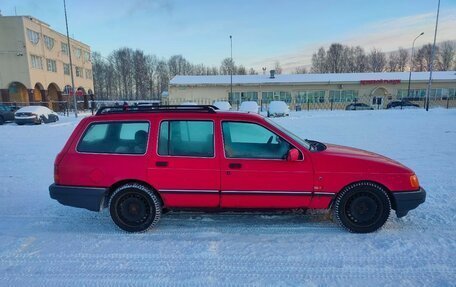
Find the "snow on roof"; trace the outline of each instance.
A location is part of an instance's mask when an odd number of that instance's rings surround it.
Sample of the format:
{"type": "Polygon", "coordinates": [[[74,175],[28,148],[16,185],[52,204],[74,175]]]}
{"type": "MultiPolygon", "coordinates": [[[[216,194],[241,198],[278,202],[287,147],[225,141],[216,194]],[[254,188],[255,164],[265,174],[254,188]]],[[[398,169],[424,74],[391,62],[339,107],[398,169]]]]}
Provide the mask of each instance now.
{"type": "MultiPolygon", "coordinates": [[[[244,84],[246,85],[251,84],[289,84],[312,83],[326,83],[355,82],[375,80],[395,80],[408,81],[409,72],[382,72],[380,73],[349,73],[327,74],[280,74],[271,79],[269,75],[233,75],[233,85],[244,84]]],[[[185,76],[177,75],[170,81],[170,85],[230,85],[230,75],[189,76],[185,76]]],[[[456,71],[437,71],[433,73],[433,80],[440,81],[456,81],[456,71]]],[[[429,81],[429,72],[412,72],[412,81],[429,81]]]]}

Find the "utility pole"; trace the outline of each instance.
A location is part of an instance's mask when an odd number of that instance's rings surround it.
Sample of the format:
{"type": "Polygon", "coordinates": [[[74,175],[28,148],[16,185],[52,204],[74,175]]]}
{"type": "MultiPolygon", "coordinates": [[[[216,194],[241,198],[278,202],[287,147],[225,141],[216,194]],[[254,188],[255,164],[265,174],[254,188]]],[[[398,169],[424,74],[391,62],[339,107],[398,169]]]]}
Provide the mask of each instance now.
{"type": "Polygon", "coordinates": [[[67,16],[66,6],[66,2],[67,1],[63,0],[64,4],[65,20],[66,24],[67,40],[69,54],[70,66],[70,70],[72,85],[73,100],[75,117],[77,118],[78,114],[77,109],[77,103],[75,89],[74,78],[72,60],[71,47],[69,34],[67,16]]]}
{"type": "Polygon", "coordinates": [[[432,45],[431,61],[429,67],[430,73],[427,91],[426,96],[426,105],[425,103],[426,111],[430,110],[429,109],[429,104],[431,87],[432,79],[433,65],[435,53],[436,38],[438,25],[439,12],[440,4],[440,0],[438,0],[438,5],[436,21],[434,37],[433,46],[432,45]]]}

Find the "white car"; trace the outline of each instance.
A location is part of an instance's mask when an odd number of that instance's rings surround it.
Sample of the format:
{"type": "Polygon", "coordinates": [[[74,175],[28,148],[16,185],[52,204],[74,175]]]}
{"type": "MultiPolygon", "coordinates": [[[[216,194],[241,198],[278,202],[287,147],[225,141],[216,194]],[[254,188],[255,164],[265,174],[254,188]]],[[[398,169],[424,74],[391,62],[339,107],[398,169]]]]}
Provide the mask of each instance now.
{"type": "Polygon", "coordinates": [[[272,117],[289,116],[289,111],[290,113],[289,106],[283,101],[271,101],[269,105],[267,115],[268,117],[272,117]]]}
{"type": "Polygon", "coordinates": [[[27,106],[21,108],[15,112],[15,120],[16,124],[20,125],[27,124],[38,124],[54,122],[58,121],[59,119],[58,115],[53,111],[46,107],[42,106],[27,106]]]}
{"type": "Polygon", "coordinates": [[[195,106],[198,104],[194,102],[183,102],[179,105],[186,106],[195,106]]]}
{"type": "Polygon", "coordinates": [[[231,106],[229,102],[225,101],[216,101],[212,104],[215,106],[220,110],[223,111],[227,111],[231,110],[231,106]]]}
{"type": "Polygon", "coordinates": [[[259,113],[259,107],[257,103],[258,102],[252,101],[243,101],[240,106],[239,111],[246,112],[255,113],[259,113]]]}

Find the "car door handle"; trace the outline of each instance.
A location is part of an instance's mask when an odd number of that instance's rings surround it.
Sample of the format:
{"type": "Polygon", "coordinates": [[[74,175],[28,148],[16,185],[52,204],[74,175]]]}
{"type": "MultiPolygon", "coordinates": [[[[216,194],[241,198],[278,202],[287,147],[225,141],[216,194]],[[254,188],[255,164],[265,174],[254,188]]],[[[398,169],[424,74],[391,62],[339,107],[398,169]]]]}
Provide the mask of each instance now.
{"type": "Polygon", "coordinates": [[[238,163],[230,163],[229,166],[229,168],[234,169],[240,169],[242,166],[242,164],[238,163]]]}
{"type": "Polygon", "coordinates": [[[162,161],[158,161],[154,164],[158,167],[166,167],[168,166],[168,162],[162,161]]]}

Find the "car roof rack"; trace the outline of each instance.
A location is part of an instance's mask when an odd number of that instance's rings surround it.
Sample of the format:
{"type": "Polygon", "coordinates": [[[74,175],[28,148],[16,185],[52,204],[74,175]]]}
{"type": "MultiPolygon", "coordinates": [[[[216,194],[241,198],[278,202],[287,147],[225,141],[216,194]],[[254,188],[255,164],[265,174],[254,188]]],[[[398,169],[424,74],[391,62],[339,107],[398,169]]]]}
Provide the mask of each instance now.
{"type": "Polygon", "coordinates": [[[115,106],[108,106],[102,107],[97,110],[96,115],[113,114],[132,113],[136,113],[171,112],[202,112],[215,113],[216,110],[218,110],[218,107],[211,105],[152,105],[131,105],[125,106],[121,105],[115,106]]]}

